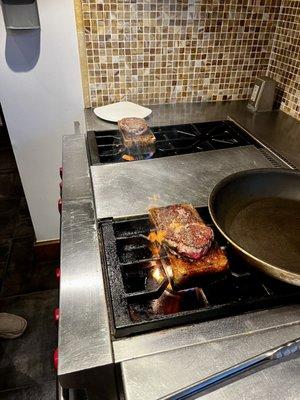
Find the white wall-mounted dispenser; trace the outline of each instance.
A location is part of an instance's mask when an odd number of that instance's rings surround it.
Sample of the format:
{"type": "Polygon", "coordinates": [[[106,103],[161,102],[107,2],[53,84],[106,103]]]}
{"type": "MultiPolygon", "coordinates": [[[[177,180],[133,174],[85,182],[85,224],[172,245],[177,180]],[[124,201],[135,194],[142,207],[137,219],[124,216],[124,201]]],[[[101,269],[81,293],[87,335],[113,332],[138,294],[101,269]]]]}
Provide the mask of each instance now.
{"type": "Polygon", "coordinates": [[[2,0],[2,7],[5,24],[6,29],[17,30],[40,29],[40,23],[37,4],[37,0],[2,0]]]}

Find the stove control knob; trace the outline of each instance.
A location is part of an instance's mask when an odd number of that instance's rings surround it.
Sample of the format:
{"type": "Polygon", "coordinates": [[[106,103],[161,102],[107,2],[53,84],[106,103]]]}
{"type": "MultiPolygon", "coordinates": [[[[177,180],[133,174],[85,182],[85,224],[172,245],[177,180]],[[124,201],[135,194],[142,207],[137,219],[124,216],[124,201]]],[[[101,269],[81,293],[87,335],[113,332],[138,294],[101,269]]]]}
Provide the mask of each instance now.
{"type": "Polygon", "coordinates": [[[59,312],[59,308],[55,308],[53,314],[54,319],[55,323],[58,323],[59,321],[59,314],[60,316],[59,312]]]}
{"type": "Polygon", "coordinates": [[[62,212],[62,201],[61,197],[58,201],[58,210],[61,215],[62,212]]]}
{"type": "Polygon", "coordinates": [[[58,368],[58,348],[56,348],[53,353],[53,364],[56,371],[58,368]]]}
{"type": "Polygon", "coordinates": [[[63,169],[62,165],[59,169],[59,175],[62,180],[63,177],[63,169]]]}
{"type": "Polygon", "coordinates": [[[61,272],[59,267],[57,267],[55,271],[55,275],[57,280],[59,281],[60,280],[61,272]]]}

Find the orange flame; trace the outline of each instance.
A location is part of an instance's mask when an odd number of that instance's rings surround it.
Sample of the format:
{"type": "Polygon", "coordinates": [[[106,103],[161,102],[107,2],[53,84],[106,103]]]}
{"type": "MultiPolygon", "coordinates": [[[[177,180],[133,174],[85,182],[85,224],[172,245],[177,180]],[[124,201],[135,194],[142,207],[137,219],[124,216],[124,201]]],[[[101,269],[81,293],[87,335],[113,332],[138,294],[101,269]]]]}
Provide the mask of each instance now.
{"type": "Polygon", "coordinates": [[[155,242],[161,245],[163,242],[166,236],[166,232],[162,230],[160,230],[156,232],[154,231],[150,232],[148,236],[148,240],[152,243],[156,243],[155,242]]]}
{"type": "Polygon", "coordinates": [[[160,251],[161,247],[160,245],[155,245],[157,244],[153,243],[151,245],[151,251],[153,256],[158,257],[160,255],[160,251]]]}
{"type": "Polygon", "coordinates": [[[131,155],[125,154],[123,156],[122,154],[122,159],[126,161],[134,161],[135,159],[135,157],[131,155]]]}
{"type": "MultiPolygon", "coordinates": [[[[166,236],[166,232],[162,230],[157,230],[159,231],[153,231],[149,233],[148,238],[148,239],[151,243],[150,248],[153,255],[154,256],[159,258],[161,250],[162,244],[166,236]]],[[[171,290],[172,288],[171,283],[170,283],[173,276],[173,270],[171,265],[165,264],[164,267],[165,272],[169,280],[169,285],[168,283],[167,289],[171,290]]],[[[161,283],[163,279],[163,276],[159,267],[155,267],[152,272],[152,275],[155,280],[159,283],[161,283]]]]}
{"type": "Polygon", "coordinates": [[[155,280],[159,283],[163,280],[163,276],[162,275],[159,267],[155,267],[152,272],[152,275],[155,280]]]}
{"type": "MultiPolygon", "coordinates": [[[[162,273],[161,272],[161,268],[158,266],[152,270],[152,275],[155,280],[159,283],[161,283],[164,277],[162,273]]],[[[169,281],[169,283],[167,287],[167,289],[171,290],[172,288],[172,286],[170,282],[173,276],[173,271],[171,266],[170,265],[166,265],[166,266],[164,269],[169,281]]]]}

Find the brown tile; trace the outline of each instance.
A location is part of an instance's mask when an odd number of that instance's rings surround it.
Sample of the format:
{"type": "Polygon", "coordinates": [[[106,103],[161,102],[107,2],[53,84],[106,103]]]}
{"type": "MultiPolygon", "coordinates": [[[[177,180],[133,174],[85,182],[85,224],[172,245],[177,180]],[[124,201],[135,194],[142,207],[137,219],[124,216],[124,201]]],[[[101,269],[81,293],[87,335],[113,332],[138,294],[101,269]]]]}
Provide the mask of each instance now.
{"type": "Polygon", "coordinates": [[[138,0],[99,2],[95,0],[82,0],[83,28],[85,34],[90,100],[93,107],[124,99],[146,104],[155,104],[168,102],[205,101],[220,101],[245,99],[249,97],[253,83],[257,76],[265,74],[272,75],[283,89],[282,108],[293,115],[299,114],[299,88],[296,83],[299,71],[299,26],[296,22],[300,15],[300,1],[278,0],[262,0],[250,2],[245,0],[214,1],[206,0],[191,2],[185,0],[177,3],[160,1],[150,3],[138,0]],[[96,87],[100,82],[108,84],[96,87]],[[122,85],[116,86],[119,81],[122,85]]]}

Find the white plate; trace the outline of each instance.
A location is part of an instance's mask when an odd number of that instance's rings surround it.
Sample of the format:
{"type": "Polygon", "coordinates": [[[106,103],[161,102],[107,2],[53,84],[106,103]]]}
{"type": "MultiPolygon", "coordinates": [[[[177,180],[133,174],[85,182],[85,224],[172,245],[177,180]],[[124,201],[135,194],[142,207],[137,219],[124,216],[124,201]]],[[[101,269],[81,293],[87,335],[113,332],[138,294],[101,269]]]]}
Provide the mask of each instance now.
{"type": "Polygon", "coordinates": [[[139,105],[131,102],[119,102],[112,104],[103,106],[95,108],[94,112],[98,117],[107,121],[113,122],[117,122],[123,118],[131,117],[144,118],[148,117],[152,112],[152,110],[148,108],[139,105]]]}

